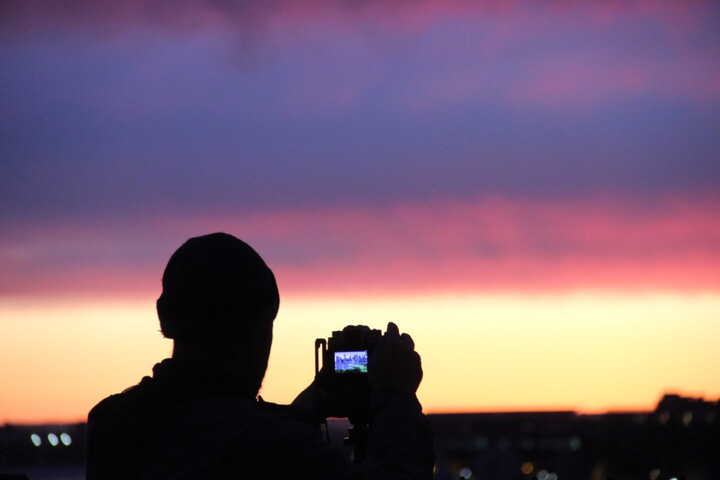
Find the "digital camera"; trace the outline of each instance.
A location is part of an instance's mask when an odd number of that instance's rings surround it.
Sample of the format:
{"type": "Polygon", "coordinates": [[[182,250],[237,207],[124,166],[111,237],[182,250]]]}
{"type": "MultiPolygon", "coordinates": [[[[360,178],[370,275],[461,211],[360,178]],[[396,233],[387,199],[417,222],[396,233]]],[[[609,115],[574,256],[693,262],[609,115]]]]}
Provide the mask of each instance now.
{"type": "Polygon", "coordinates": [[[360,325],[354,326],[350,325],[339,331],[333,331],[330,339],[316,339],[315,344],[315,371],[318,378],[334,395],[335,399],[332,406],[333,416],[338,417],[348,417],[351,422],[355,419],[362,420],[367,411],[369,401],[370,387],[367,377],[368,362],[378,342],[382,336],[382,331],[360,325]],[[319,365],[322,357],[322,366],[319,365]]]}

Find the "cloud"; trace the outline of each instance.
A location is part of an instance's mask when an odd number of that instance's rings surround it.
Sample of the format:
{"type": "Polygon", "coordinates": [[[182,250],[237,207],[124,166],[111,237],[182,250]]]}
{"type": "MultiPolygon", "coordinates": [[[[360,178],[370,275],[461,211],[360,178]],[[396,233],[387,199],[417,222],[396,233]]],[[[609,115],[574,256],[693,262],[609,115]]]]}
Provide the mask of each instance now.
{"type": "Polygon", "coordinates": [[[299,3],[291,0],[277,0],[269,2],[257,2],[250,0],[178,0],[171,3],[155,2],[148,0],[129,0],[120,4],[87,0],[61,3],[38,0],[5,0],[0,11],[0,17],[16,24],[26,22],[56,22],[78,27],[89,21],[115,23],[146,23],[157,27],[186,28],[201,26],[216,27],[220,25],[248,26],[262,18],[279,17],[287,21],[291,19],[301,22],[308,22],[319,18],[339,22],[358,22],[375,21],[392,26],[405,25],[410,30],[430,26],[438,17],[472,15],[481,17],[515,15],[529,18],[536,17],[537,11],[544,11],[564,21],[576,21],[578,13],[582,12],[586,21],[598,26],[607,26],[629,15],[666,18],[677,28],[687,27],[687,16],[715,8],[712,1],[699,1],[689,2],[678,0],[659,3],[651,0],[639,0],[627,2],[594,2],[581,5],[571,1],[529,3],[520,0],[514,1],[478,2],[467,0],[440,1],[436,0],[387,0],[347,1],[313,0],[299,3]]]}
{"type": "Polygon", "coordinates": [[[499,107],[547,109],[560,112],[596,110],[637,99],[690,101],[699,106],[716,105],[720,98],[720,38],[715,27],[720,11],[714,2],[542,2],[531,5],[525,2],[414,1],[315,2],[181,1],[170,4],[133,0],[119,4],[108,2],[3,2],[1,17],[8,40],[6,44],[16,62],[26,55],[42,55],[40,65],[21,65],[42,77],[44,73],[61,73],[66,64],[79,88],[77,92],[64,84],[82,105],[90,100],[107,112],[146,114],[150,111],[181,113],[187,104],[218,103],[202,86],[211,85],[233,103],[239,92],[265,100],[262,107],[269,112],[333,116],[380,104],[394,111],[417,110],[427,114],[435,109],[462,105],[477,109],[499,107]],[[244,78],[228,68],[247,73],[244,78]],[[95,34],[106,41],[89,40],[95,34]]]}
{"type": "Polygon", "coordinates": [[[0,174],[0,219],[125,216],[152,210],[172,213],[230,207],[240,211],[295,206],[314,207],[328,203],[369,204],[479,195],[569,195],[590,192],[648,195],[717,191],[720,178],[715,153],[720,147],[720,122],[713,99],[720,62],[713,43],[673,53],[650,48],[654,35],[629,48],[623,37],[607,42],[557,33],[547,38],[510,41],[501,53],[483,52],[482,29],[451,23],[417,37],[411,45],[367,38],[369,33],[316,30],[276,37],[275,59],[246,71],[233,69],[221,62],[231,48],[224,37],[165,37],[144,31],[135,38],[100,45],[70,36],[48,39],[40,33],[25,45],[3,45],[7,55],[0,56],[0,146],[3,159],[0,174]]]}
{"type": "Polygon", "coordinates": [[[720,255],[716,247],[720,239],[720,201],[716,198],[659,198],[649,203],[608,196],[571,201],[534,201],[497,197],[462,202],[454,201],[395,205],[376,209],[356,208],[285,209],[245,215],[219,211],[208,215],[152,216],[129,222],[99,222],[95,225],[16,225],[0,244],[0,266],[4,273],[0,287],[3,295],[87,294],[104,296],[151,295],[158,293],[160,276],[167,258],[187,237],[217,231],[228,231],[246,240],[260,252],[276,272],[283,292],[294,294],[362,294],[431,291],[547,291],[588,289],[625,290],[717,290],[720,286],[720,255]]]}
{"type": "MultiPolygon", "coordinates": [[[[310,270],[338,272],[315,278],[332,278],[342,273],[344,262],[357,257],[355,287],[365,270],[368,285],[378,270],[373,262],[398,262],[397,277],[387,276],[387,285],[435,284],[421,274],[435,257],[447,283],[468,273],[458,284],[499,286],[500,279],[483,281],[485,271],[505,271],[507,285],[517,285],[519,270],[497,264],[505,253],[540,268],[555,250],[589,259],[611,247],[563,238],[537,243],[532,255],[518,244],[484,240],[479,230],[461,235],[479,251],[458,249],[457,265],[436,247],[444,241],[415,244],[431,232],[409,238],[415,252],[406,259],[402,234],[392,235],[389,225],[418,216],[423,224],[442,221],[446,214],[392,213],[398,205],[435,205],[449,200],[473,204],[477,198],[518,198],[556,205],[604,193],[633,202],[712,195],[720,188],[717,152],[720,148],[720,43],[717,2],[471,2],[467,1],[209,2],[182,0],[171,4],[132,0],[128,2],[0,2],[0,224],[3,231],[40,229],[6,245],[3,264],[18,272],[16,281],[3,277],[5,291],[30,290],[56,266],[74,265],[58,288],[93,289],[97,261],[127,266],[130,277],[145,266],[133,262],[150,244],[157,259],[188,235],[183,227],[168,241],[162,229],[146,238],[127,237],[136,219],[151,223],[165,217],[196,220],[203,216],[234,212],[239,232],[259,221],[256,212],[293,212],[311,216],[332,205],[344,212],[386,212],[388,225],[371,218],[360,221],[367,229],[336,239],[336,220],[324,215],[327,234],[308,239],[322,254],[275,239],[289,283],[299,285],[310,270]],[[92,224],[102,225],[99,239],[72,240],[57,251],[44,244],[92,224]],[[352,239],[374,230],[385,232],[365,242],[379,245],[367,260],[352,239]],[[115,247],[112,238],[126,239],[133,248],[115,247]],[[21,271],[41,271],[37,279],[21,271]]],[[[701,268],[685,276],[685,284],[712,284],[701,268]]],[[[616,270],[601,257],[591,270],[612,279],[616,270]]],[[[589,276],[568,270],[564,284],[589,282],[589,276]]],[[[491,232],[522,224],[512,213],[491,232]]],[[[148,267],[146,278],[162,267],[160,262],[148,267]]],[[[673,272],[656,276],[673,285],[673,272]]],[[[461,231],[459,220],[445,231],[461,231]]],[[[527,238],[515,231],[510,239],[527,238]]],[[[640,275],[638,285],[652,277],[640,275]]]]}

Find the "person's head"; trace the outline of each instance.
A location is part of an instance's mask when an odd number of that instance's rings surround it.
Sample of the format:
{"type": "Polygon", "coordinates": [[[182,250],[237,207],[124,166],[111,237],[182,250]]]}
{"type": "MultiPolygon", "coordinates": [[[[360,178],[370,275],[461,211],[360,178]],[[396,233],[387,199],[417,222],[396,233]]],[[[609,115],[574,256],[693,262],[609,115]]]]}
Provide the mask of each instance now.
{"type": "MultiPolygon", "coordinates": [[[[249,245],[233,236],[221,232],[189,239],[172,255],[165,269],[162,280],[163,291],[156,304],[163,336],[174,340],[176,350],[180,347],[196,356],[216,354],[223,358],[231,358],[240,365],[228,365],[239,370],[238,374],[259,389],[267,364],[272,338],[272,324],[279,308],[279,294],[273,273],[258,254],[249,245]]],[[[194,358],[201,362],[206,359],[194,358]]]]}

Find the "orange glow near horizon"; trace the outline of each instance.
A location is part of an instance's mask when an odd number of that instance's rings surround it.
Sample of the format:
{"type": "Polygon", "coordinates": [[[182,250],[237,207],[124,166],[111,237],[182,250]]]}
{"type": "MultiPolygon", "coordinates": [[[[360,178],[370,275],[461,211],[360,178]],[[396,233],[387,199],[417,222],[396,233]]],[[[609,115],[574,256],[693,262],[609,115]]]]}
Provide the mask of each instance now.
{"type": "MultiPolygon", "coordinates": [[[[418,395],[428,413],[518,410],[574,410],[593,413],[614,410],[650,410],[665,391],[714,398],[720,397],[720,374],[709,367],[720,363],[720,350],[715,346],[720,330],[716,315],[720,312],[720,293],[654,292],[625,294],[607,291],[579,291],[551,294],[491,293],[356,297],[285,297],[275,327],[275,336],[269,369],[261,394],[269,401],[287,403],[313,379],[313,341],[349,324],[364,324],[381,329],[391,320],[413,335],[422,358],[425,376],[418,395]]],[[[0,337],[0,423],[83,422],[88,410],[101,399],[136,383],[150,372],[153,364],[170,355],[171,343],[160,336],[152,302],[53,301],[2,300],[3,333],[0,337]]]]}

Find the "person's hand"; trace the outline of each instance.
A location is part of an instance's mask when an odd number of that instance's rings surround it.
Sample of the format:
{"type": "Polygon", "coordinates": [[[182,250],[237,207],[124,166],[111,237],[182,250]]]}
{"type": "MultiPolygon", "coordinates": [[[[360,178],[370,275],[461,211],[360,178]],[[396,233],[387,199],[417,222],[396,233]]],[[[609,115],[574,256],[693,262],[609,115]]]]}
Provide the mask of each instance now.
{"type": "Polygon", "coordinates": [[[397,325],[390,322],[384,335],[377,344],[373,353],[370,358],[368,368],[368,378],[373,392],[391,392],[414,395],[422,379],[423,375],[420,356],[415,352],[413,339],[406,333],[400,334],[397,325]]]}
{"type": "Polygon", "coordinates": [[[307,417],[315,420],[321,422],[330,417],[343,417],[347,416],[354,397],[347,391],[340,389],[337,384],[333,384],[333,376],[332,372],[323,368],[316,376],[312,383],[303,391],[301,392],[291,404],[294,409],[307,417]]]}
{"type": "Polygon", "coordinates": [[[324,406],[325,402],[323,398],[323,390],[317,387],[314,381],[303,391],[299,394],[291,404],[294,409],[313,423],[321,423],[327,416],[324,411],[324,406]]]}

